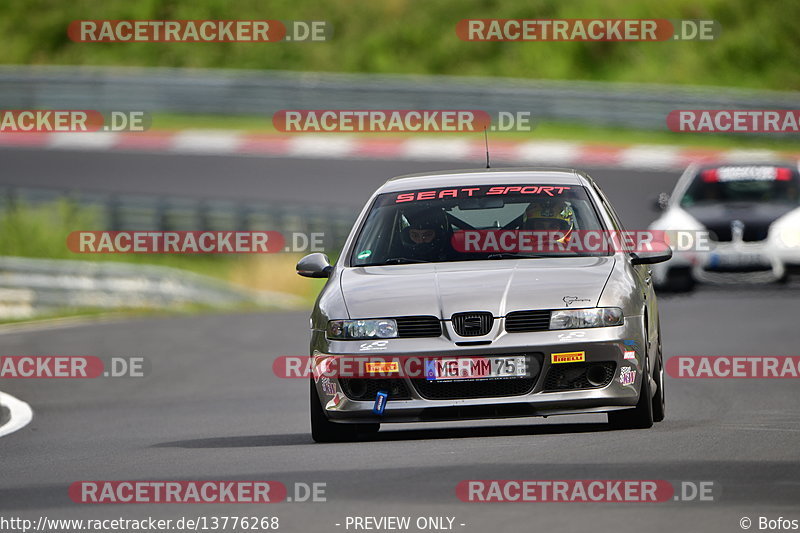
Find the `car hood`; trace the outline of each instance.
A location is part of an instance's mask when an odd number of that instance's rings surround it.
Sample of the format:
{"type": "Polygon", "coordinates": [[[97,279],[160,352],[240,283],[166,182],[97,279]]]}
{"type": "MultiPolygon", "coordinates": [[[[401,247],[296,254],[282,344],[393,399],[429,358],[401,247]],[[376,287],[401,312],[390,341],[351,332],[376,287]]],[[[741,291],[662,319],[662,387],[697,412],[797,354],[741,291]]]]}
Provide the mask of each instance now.
{"type": "Polygon", "coordinates": [[[784,203],[759,203],[729,202],[704,205],[696,205],[682,208],[689,214],[707,228],[714,228],[718,226],[728,225],[735,220],[740,220],[746,225],[768,226],[777,219],[796,208],[796,205],[784,203]]]}
{"type": "Polygon", "coordinates": [[[470,311],[488,311],[497,317],[516,310],[592,307],[596,306],[615,261],[614,257],[546,258],[522,260],[500,260],[345,268],[339,280],[350,318],[362,318],[419,315],[432,315],[448,320],[454,313],[470,311]]]}

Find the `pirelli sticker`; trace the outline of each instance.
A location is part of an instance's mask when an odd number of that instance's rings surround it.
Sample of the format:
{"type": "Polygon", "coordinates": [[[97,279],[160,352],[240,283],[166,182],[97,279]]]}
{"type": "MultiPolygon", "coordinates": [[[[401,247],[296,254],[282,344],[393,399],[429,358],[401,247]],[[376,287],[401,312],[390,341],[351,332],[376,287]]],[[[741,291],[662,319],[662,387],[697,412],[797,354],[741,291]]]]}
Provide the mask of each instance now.
{"type": "Polygon", "coordinates": [[[585,362],[585,351],[581,351],[577,352],[551,353],[551,363],[554,364],[558,363],[562,363],[585,362]]]}
{"type": "Polygon", "coordinates": [[[396,360],[391,362],[382,362],[366,363],[366,372],[371,374],[376,373],[390,373],[399,372],[399,364],[396,360]]]}

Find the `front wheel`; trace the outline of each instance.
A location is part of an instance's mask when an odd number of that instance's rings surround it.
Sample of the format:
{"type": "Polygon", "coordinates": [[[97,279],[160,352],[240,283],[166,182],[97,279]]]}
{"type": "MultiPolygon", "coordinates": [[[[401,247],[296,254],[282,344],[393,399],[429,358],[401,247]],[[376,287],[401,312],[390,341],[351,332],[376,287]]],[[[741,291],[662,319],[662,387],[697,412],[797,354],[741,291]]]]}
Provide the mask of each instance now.
{"type": "Polygon", "coordinates": [[[380,424],[344,424],[331,422],[324,413],[317,389],[312,379],[310,382],[310,414],[312,438],[315,442],[322,443],[340,442],[357,441],[362,433],[366,434],[375,433],[379,430],[380,424]]]}
{"type": "Polygon", "coordinates": [[[653,402],[651,396],[648,356],[645,353],[645,370],[642,376],[642,382],[640,390],[639,400],[634,408],[617,411],[612,411],[608,413],[608,421],[612,428],[617,429],[643,429],[652,428],[654,421],[653,402]]]}
{"type": "Polygon", "coordinates": [[[665,416],[665,400],[664,377],[664,368],[661,344],[660,325],[659,327],[658,352],[656,366],[654,372],[654,379],[657,388],[656,393],[652,399],[652,404],[653,418],[654,422],[660,422],[664,420],[665,416]]]}

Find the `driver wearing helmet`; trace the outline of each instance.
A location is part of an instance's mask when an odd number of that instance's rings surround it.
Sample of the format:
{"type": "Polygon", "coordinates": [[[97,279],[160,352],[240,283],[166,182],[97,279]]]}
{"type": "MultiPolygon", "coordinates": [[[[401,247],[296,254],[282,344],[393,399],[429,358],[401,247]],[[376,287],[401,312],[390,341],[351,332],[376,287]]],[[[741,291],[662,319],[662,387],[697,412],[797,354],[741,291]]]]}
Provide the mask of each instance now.
{"type": "Polygon", "coordinates": [[[571,204],[561,199],[541,198],[530,203],[524,214],[521,229],[537,231],[546,231],[554,241],[564,243],[568,241],[571,234],[575,227],[575,215],[571,204]]]}
{"type": "Polygon", "coordinates": [[[401,235],[401,240],[409,258],[427,261],[441,261],[447,258],[447,247],[449,240],[448,222],[446,213],[442,209],[433,208],[420,211],[403,213],[410,226],[403,229],[401,235]]]}

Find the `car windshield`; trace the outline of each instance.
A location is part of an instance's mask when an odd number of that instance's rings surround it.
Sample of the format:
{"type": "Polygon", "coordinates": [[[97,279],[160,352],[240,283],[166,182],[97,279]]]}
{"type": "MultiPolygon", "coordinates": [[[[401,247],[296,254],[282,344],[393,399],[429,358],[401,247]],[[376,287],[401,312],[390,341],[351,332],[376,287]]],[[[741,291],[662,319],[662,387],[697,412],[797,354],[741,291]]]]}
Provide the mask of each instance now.
{"type": "Polygon", "coordinates": [[[736,202],[789,203],[796,204],[800,203],[797,173],[786,167],[764,166],[730,166],[703,170],[698,174],[680,201],[681,206],[686,207],[703,203],[736,202]]]}
{"type": "Polygon", "coordinates": [[[596,211],[585,190],[582,186],[538,185],[502,185],[455,187],[387,193],[378,196],[363,225],[353,249],[350,262],[352,266],[363,266],[498,259],[511,259],[553,256],[585,256],[608,255],[610,250],[569,250],[515,245],[523,240],[518,235],[532,234],[563,244],[568,237],[584,230],[603,230],[596,211]]]}

